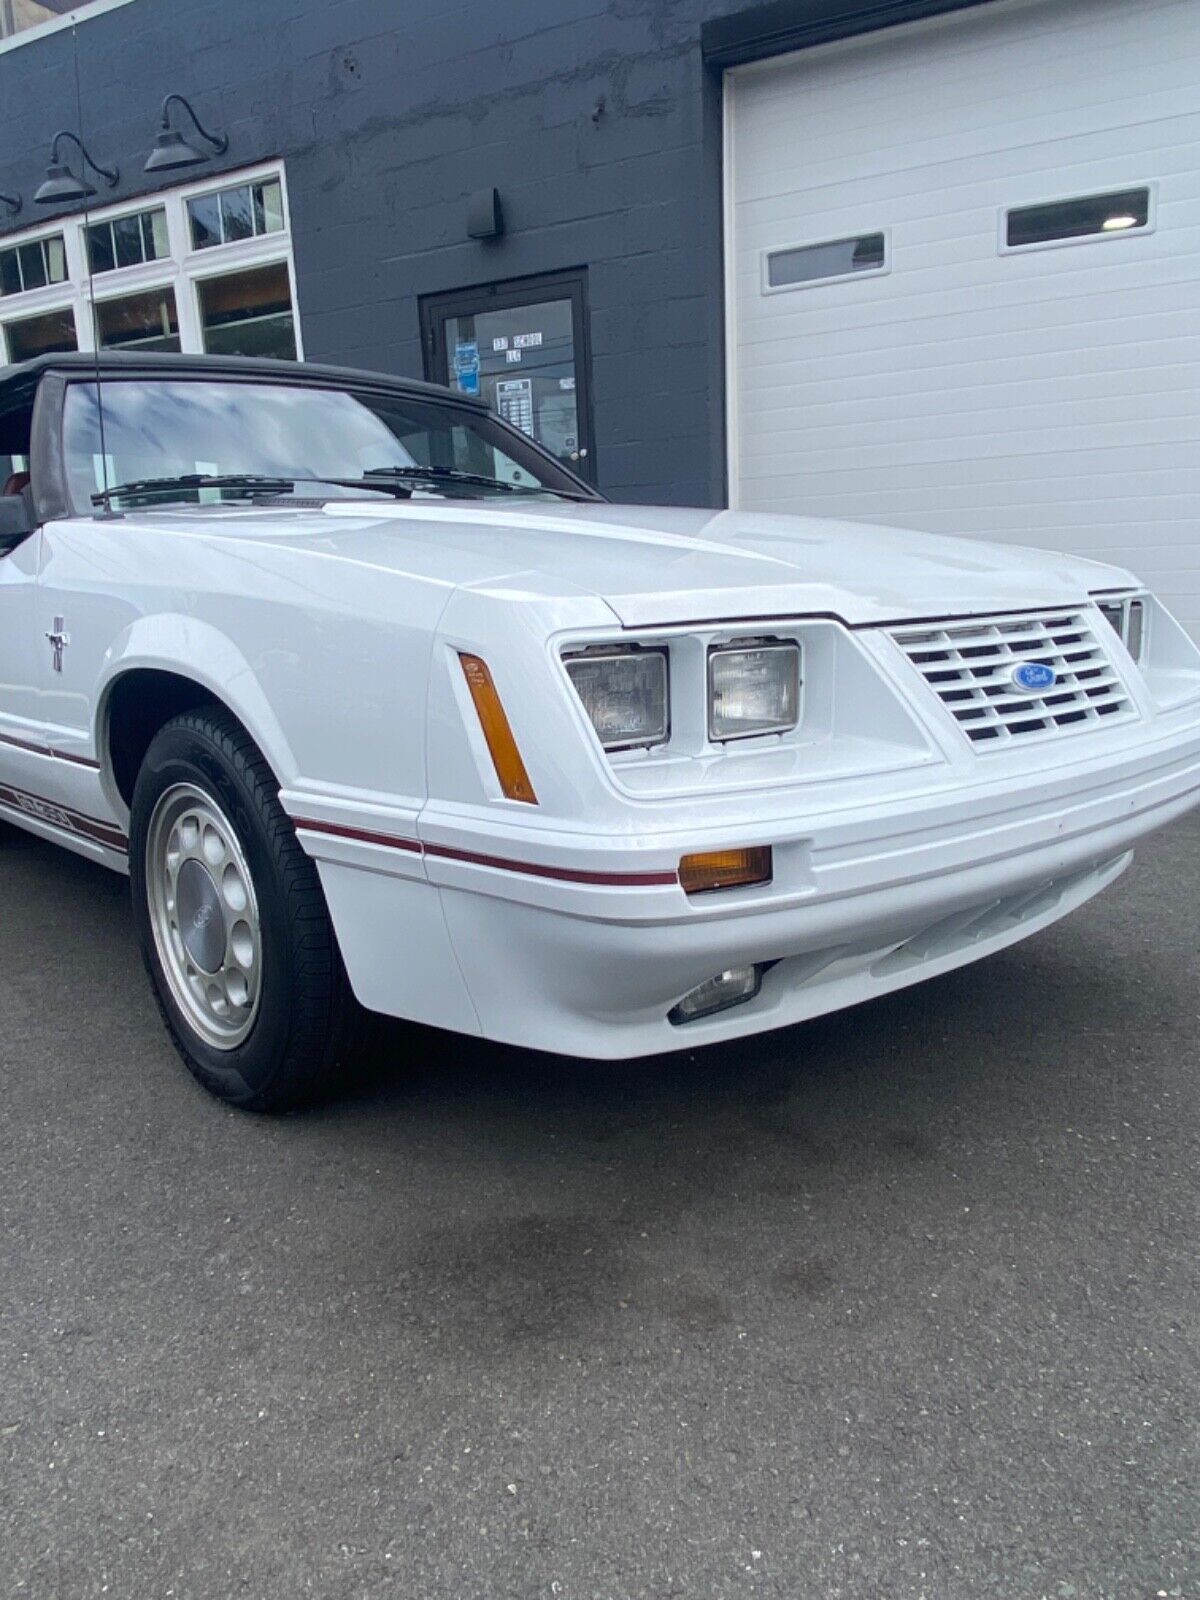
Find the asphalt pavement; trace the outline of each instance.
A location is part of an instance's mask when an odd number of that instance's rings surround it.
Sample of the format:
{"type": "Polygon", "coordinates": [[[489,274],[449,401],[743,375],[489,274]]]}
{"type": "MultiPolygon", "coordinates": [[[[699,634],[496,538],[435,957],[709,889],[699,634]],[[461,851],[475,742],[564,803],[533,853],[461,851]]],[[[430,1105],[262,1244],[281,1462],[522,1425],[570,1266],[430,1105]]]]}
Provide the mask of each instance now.
{"type": "Polygon", "coordinates": [[[1200,1207],[1200,823],[1193,817],[1145,845],[1130,875],[1090,906],[1012,952],[840,1016],[727,1047],[613,1066],[550,1058],[395,1025],[382,1029],[367,1082],[320,1112],[268,1121],[223,1109],[194,1086],[163,1039],[135,950],[124,881],[20,835],[0,840],[0,1596],[47,1600],[358,1600],[654,1600],[766,1595],[794,1600],[1129,1600],[1200,1596],[1200,1207]]]}

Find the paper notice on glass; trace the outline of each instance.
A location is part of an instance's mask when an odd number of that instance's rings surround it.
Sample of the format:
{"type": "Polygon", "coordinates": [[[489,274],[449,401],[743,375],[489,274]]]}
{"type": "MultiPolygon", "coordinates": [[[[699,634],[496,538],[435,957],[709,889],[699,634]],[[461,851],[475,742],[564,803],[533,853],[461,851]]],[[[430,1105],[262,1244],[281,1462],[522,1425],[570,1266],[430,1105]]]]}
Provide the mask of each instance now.
{"type": "Polygon", "coordinates": [[[496,398],[497,408],[502,418],[532,437],[534,433],[532,379],[528,378],[498,380],[496,384],[496,398]]]}

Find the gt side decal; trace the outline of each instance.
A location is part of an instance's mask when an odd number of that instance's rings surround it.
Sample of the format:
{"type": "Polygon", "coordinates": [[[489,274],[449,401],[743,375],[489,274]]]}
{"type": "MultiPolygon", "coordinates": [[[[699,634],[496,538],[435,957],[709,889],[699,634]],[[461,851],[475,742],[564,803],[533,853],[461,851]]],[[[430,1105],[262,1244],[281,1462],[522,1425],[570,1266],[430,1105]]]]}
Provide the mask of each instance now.
{"type": "Polygon", "coordinates": [[[631,872],[573,869],[523,861],[434,844],[424,844],[419,840],[374,832],[344,825],[299,818],[293,818],[294,826],[299,830],[315,832],[414,853],[559,881],[613,887],[641,887],[674,886],[678,885],[678,872],[674,870],[631,872]]]}
{"type": "Polygon", "coordinates": [[[115,825],[90,817],[37,795],[0,782],[0,804],[46,825],[88,840],[120,853],[128,853],[128,839],[115,825]]]}

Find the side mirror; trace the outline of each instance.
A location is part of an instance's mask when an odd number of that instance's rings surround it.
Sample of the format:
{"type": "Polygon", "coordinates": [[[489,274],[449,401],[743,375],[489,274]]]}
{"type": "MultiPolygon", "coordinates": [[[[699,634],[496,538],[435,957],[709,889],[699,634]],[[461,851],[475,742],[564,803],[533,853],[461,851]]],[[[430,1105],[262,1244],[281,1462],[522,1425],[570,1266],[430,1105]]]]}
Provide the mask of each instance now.
{"type": "Polygon", "coordinates": [[[37,526],[31,502],[23,492],[13,495],[0,496],[0,555],[5,555],[36,531],[37,526]]]}

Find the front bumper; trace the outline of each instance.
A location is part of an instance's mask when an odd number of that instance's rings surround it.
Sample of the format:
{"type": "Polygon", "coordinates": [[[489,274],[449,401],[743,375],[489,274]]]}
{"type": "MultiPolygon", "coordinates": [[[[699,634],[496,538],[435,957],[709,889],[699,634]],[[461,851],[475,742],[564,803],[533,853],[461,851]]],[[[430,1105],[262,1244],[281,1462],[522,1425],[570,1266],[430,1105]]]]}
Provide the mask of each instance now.
{"type": "Polygon", "coordinates": [[[944,972],[1024,938],[1082,904],[1121,873],[1137,840],[1200,801],[1200,723],[1194,715],[1096,742],[1065,765],[1001,771],[978,761],[919,796],[909,793],[789,817],[777,797],[748,805],[735,826],[660,826],[609,840],[423,809],[403,842],[380,823],[331,835],[297,827],[308,851],[316,856],[352,984],[364,1004],[377,1010],[514,1043],[578,1056],[621,1058],[691,1047],[797,1022],[944,972]],[[669,877],[681,854],[733,844],[772,844],[776,876],[768,886],[689,899],[669,877]],[[772,962],[756,999],[723,1013],[676,1027],[666,1016],[683,995],[725,968],[772,962]]]}

